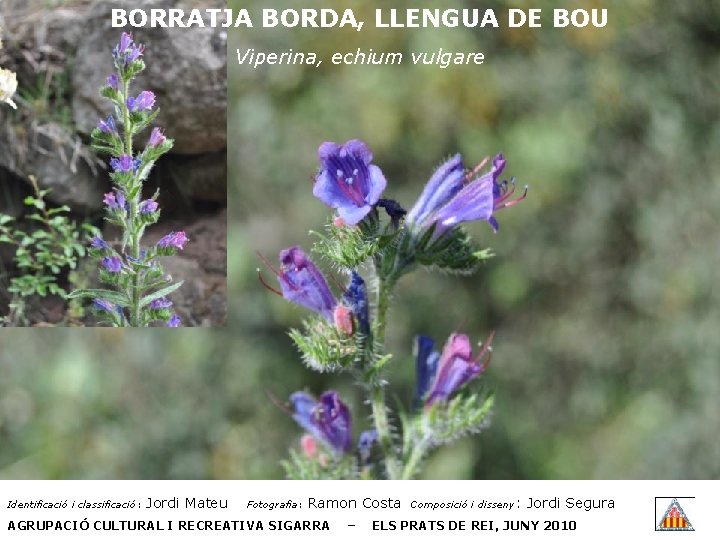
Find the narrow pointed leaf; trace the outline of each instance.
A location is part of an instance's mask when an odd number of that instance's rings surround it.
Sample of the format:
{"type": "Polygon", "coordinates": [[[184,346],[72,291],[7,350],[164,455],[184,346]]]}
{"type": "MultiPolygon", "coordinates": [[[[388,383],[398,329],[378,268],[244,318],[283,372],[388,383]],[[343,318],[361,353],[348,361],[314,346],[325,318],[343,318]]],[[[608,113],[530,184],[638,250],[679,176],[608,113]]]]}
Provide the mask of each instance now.
{"type": "Polygon", "coordinates": [[[154,300],[159,299],[163,297],[168,295],[178,289],[185,281],[181,281],[176,283],[175,283],[168,286],[155,292],[143,297],[140,303],[140,306],[143,307],[147,305],[154,300]]]}

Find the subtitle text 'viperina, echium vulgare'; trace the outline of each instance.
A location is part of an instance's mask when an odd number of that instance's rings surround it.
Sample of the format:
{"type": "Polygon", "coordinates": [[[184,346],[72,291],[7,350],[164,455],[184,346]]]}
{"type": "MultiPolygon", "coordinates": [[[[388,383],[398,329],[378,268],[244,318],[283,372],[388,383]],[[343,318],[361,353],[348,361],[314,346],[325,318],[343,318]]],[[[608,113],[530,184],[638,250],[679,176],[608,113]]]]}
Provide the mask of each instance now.
{"type": "MultiPolygon", "coordinates": [[[[305,431],[300,446],[283,465],[289,478],[375,478],[406,479],[418,476],[424,458],[433,448],[451,443],[460,436],[477,433],[487,426],[494,398],[490,392],[470,388],[470,384],[486,370],[492,355],[493,332],[474,355],[470,337],[454,332],[439,352],[433,338],[418,335],[415,345],[416,392],[407,410],[390,411],[387,402],[387,367],[393,356],[384,348],[389,306],[395,286],[402,276],[422,267],[447,273],[470,274],[492,255],[489,251],[478,249],[460,225],[465,222],[486,220],[496,233],[500,227],[494,214],[523,200],[526,194],[513,198],[515,183],[499,179],[507,163],[501,153],[494,157],[486,171],[487,159],[469,171],[458,153],[442,164],[430,178],[417,201],[407,213],[396,200],[382,198],[388,182],[364,141],[352,140],[342,144],[324,142],[318,149],[320,168],[315,180],[313,194],[338,214],[329,218],[324,233],[312,233],[317,239],[312,249],[347,280],[344,290],[334,293],[329,281],[302,248],[296,245],[281,251],[277,268],[263,258],[276,277],[280,287],[272,285],[261,272],[260,279],[267,288],[311,312],[301,328],[290,330],[291,337],[308,367],[320,372],[347,372],[365,392],[373,425],[354,439],[352,412],[336,391],[327,390],[317,398],[304,391],[292,393],[287,404],[280,404],[305,431]]],[[[355,416],[365,417],[361,410],[355,416]]]]}
{"type": "Polygon", "coordinates": [[[92,133],[93,146],[96,150],[110,155],[112,190],[104,195],[105,219],[122,230],[120,242],[109,242],[99,236],[92,239],[90,252],[99,262],[99,277],[101,282],[110,288],[75,291],[71,296],[91,297],[93,308],[104,323],[113,326],[145,327],[159,325],[178,327],[181,323],[180,317],[173,311],[173,303],[167,296],[181,286],[182,282],[173,283],[160,264],[159,257],[176,255],[177,250],[183,249],[188,239],[183,231],[170,232],[152,246],[143,246],[142,241],[146,228],[156,223],[160,216],[157,191],[147,199],[143,193],[144,184],[156,160],[172,148],[173,141],[165,136],[161,128],[153,127],[143,149],[134,148],[135,138],[152,124],[158,114],[154,92],[145,89],[135,95],[131,93],[131,83],[145,67],[143,56],[144,46],[134,42],[131,34],[123,33],[113,52],[115,71],[107,77],[100,93],[113,104],[114,112],[100,121],[92,133]]]}

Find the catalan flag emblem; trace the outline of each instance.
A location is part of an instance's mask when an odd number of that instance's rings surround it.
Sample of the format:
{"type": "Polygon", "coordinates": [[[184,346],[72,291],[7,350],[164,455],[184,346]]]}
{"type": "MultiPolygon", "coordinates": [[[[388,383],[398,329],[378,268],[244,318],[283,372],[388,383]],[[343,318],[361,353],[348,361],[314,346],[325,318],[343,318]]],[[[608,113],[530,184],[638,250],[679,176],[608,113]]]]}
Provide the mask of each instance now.
{"type": "Polygon", "coordinates": [[[679,503],[677,498],[674,498],[661,518],[656,527],[656,531],[695,531],[687,517],[687,516],[679,503]]]}

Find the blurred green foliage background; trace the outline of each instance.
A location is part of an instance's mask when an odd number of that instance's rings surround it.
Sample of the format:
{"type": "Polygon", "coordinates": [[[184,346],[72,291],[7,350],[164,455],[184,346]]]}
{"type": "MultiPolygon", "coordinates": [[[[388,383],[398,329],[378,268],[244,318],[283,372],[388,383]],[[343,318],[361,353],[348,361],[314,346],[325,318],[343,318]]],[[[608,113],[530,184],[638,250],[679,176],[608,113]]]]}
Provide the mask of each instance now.
{"type": "MultiPolygon", "coordinates": [[[[720,122],[720,4],[704,1],[610,0],[577,4],[609,9],[609,26],[601,30],[543,29],[473,29],[385,30],[372,28],[374,6],[358,1],[307,0],[302,7],[352,7],[368,22],[363,30],[239,29],[229,31],[230,241],[230,323],[225,331],[5,330],[0,333],[0,478],[274,478],[282,475],[278,462],[298,439],[300,430],[264,396],[267,389],[282,397],[297,389],[339,389],[352,406],[358,431],[367,425],[368,410],[357,388],[345,377],[317,376],[303,368],[286,333],[305,313],[266,291],[257,281],[258,250],[272,260],[279,249],[297,243],[309,250],[313,240],[305,233],[322,226],[329,211],[310,194],[320,141],[367,140],[389,182],[386,194],[409,207],[434,169],[447,155],[460,150],[469,164],[501,150],[509,160],[507,172],[532,187],[527,201],[498,215],[502,230],[495,236],[485,223],[470,227],[475,238],[498,253],[477,276],[465,279],[421,272],[403,279],[391,315],[388,346],[395,354],[390,393],[408,404],[413,384],[412,338],[421,331],[442,341],[457,328],[480,340],[497,330],[494,360],[483,380],[497,393],[493,425],[484,434],[439,451],[426,465],[426,478],[720,478],[720,122]],[[360,48],[378,51],[483,51],[485,65],[441,69],[429,66],[331,66],[330,54],[360,48]],[[317,51],[324,60],[323,67],[283,66],[254,70],[236,65],[236,49],[317,51]]],[[[455,3],[460,7],[496,8],[540,6],[521,0],[455,3]]],[[[297,7],[297,1],[229,2],[232,8],[297,7]]],[[[428,2],[397,1],[392,7],[439,7],[428,2]]]]}

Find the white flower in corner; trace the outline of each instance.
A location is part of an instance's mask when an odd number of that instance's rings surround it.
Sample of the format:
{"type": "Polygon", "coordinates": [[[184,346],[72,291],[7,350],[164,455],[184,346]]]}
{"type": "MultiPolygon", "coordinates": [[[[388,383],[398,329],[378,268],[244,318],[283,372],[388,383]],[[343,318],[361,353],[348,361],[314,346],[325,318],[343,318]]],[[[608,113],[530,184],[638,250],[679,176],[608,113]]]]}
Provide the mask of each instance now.
{"type": "Polygon", "coordinates": [[[8,104],[15,109],[17,108],[16,104],[13,102],[12,97],[17,89],[17,81],[15,72],[0,68],[0,101],[8,104]]]}

